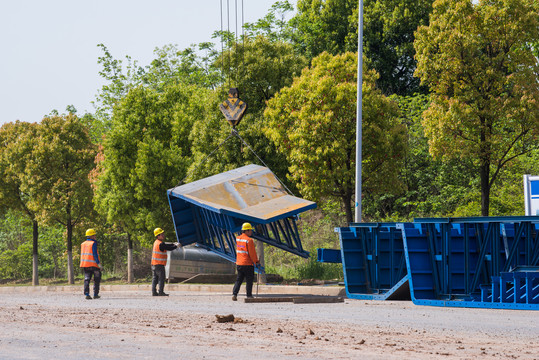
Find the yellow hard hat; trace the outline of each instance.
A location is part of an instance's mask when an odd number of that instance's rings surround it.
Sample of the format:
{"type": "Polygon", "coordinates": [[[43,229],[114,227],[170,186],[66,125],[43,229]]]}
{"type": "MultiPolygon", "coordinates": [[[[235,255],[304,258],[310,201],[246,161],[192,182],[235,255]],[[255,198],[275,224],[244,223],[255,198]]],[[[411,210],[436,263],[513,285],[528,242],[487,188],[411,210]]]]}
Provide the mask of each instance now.
{"type": "Polygon", "coordinates": [[[158,236],[160,234],[164,232],[164,230],[160,228],[155,228],[154,231],[154,236],[158,236]]]}
{"type": "Polygon", "coordinates": [[[96,233],[94,229],[89,229],[86,231],[86,235],[87,237],[90,236],[96,235],[96,233]]]}
{"type": "Polygon", "coordinates": [[[242,227],[242,231],[247,230],[252,230],[253,228],[250,223],[243,223],[242,227]]]}

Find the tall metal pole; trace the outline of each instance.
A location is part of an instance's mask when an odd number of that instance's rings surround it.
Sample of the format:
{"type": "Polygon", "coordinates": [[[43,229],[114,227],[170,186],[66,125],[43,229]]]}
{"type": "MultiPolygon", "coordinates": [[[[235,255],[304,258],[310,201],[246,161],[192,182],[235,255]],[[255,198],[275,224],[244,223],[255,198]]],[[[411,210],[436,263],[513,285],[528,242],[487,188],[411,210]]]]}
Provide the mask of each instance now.
{"type": "Polygon", "coordinates": [[[357,110],[356,115],[357,119],[356,134],[356,173],[355,196],[355,222],[361,222],[362,216],[362,136],[362,69],[363,63],[362,59],[363,49],[363,0],[359,0],[358,33],[358,50],[357,83],[357,110]]]}

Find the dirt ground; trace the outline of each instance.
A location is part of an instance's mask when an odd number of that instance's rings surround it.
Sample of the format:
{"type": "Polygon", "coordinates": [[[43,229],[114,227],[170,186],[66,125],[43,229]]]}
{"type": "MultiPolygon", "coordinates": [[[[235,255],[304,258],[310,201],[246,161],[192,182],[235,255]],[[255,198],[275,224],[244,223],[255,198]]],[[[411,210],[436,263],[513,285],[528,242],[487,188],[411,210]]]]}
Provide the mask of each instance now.
{"type": "Polygon", "coordinates": [[[66,292],[0,293],[0,359],[7,359],[233,359],[459,359],[539,359],[539,311],[450,308],[417,306],[410,302],[392,302],[348,300],[343,303],[314,304],[274,303],[244,303],[242,296],[234,303],[228,293],[215,293],[171,291],[169,297],[152,297],[143,291],[102,292],[102,298],[97,300],[85,300],[79,291],[66,292]],[[215,315],[235,315],[235,322],[218,323],[215,315]]]}

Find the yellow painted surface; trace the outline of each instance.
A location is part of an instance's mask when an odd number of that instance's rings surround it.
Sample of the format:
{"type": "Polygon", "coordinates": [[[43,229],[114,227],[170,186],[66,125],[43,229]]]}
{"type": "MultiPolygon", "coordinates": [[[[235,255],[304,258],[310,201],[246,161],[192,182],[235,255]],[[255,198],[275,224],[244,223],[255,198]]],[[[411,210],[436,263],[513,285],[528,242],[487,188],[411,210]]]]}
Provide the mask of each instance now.
{"type": "Polygon", "coordinates": [[[244,213],[257,218],[268,219],[292,211],[309,206],[314,203],[309,201],[288,195],[273,173],[266,168],[260,166],[260,169],[248,173],[233,179],[229,179],[225,181],[206,186],[184,194],[186,196],[200,203],[215,208],[221,208],[244,213]]]}

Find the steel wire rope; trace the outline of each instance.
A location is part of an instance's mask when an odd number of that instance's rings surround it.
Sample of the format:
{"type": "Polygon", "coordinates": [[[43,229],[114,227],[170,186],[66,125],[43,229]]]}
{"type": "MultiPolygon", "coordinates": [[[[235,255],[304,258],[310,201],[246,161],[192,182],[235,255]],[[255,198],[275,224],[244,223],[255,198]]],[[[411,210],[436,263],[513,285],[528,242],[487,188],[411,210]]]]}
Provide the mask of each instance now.
{"type": "Polygon", "coordinates": [[[225,143],[234,135],[234,133],[230,133],[227,138],[223,141],[209,154],[193,169],[187,173],[185,177],[172,189],[172,191],[177,187],[184,183],[185,180],[196,170],[212,155],[225,143]]]}
{"type": "MultiPolygon", "coordinates": [[[[187,178],[203,164],[207,161],[207,159],[211,156],[224,144],[233,136],[237,136],[240,141],[246,146],[265,167],[271,170],[269,167],[258,155],[244,139],[240,136],[238,131],[233,127],[231,132],[224,141],[223,141],[194,168],[186,174],[186,176],[170,191],[174,191],[174,189],[184,183],[187,178]]],[[[244,15],[244,2],[242,1],[242,42],[243,42],[241,66],[242,70],[242,78],[244,77],[245,67],[245,62],[244,58],[245,54],[245,38],[244,15]]],[[[223,17],[222,0],[220,0],[221,24],[221,53],[223,67],[224,69],[223,29],[223,17]]],[[[227,36],[230,36],[230,21],[229,0],[227,0],[227,36]]],[[[235,42],[237,46],[237,22],[238,18],[237,9],[237,0],[235,0],[235,42]]],[[[276,174],[272,172],[280,184],[285,188],[287,192],[293,196],[295,196],[292,192],[276,174]]],[[[228,76],[229,88],[230,86],[230,79],[231,55],[232,57],[230,46],[228,45],[229,54],[228,61],[229,68],[228,69],[228,76]]]]}
{"type": "Polygon", "coordinates": [[[231,64],[231,59],[230,38],[230,7],[229,0],[227,0],[227,48],[229,53],[228,60],[228,86],[230,89],[231,83],[231,70],[230,72],[231,64]]]}
{"type": "MultiPolygon", "coordinates": [[[[237,51],[238,46],[237,41],[238,33],[238,6],[237,0],[235,0],[235,38],[234,36],[235,42],[235,54],[237,51]]],[[[237,72],[239,71],[235,71],[235,80],[236,86],[238,83],[238,76],[237,72]]],[[[235,65],[237,68],[237,62],[235,59],[235,65]]]]}
{"type": "Polygon", "coordinates": [[[242,50],[242,75],[241,77],[243,81],[245,78],[245,41],[244,14],[244,1],[242,0],[242,43],[243,41],[242,50]]]}
{"type": "MultiPolygon", "coordinates": [[[[271,170],[269,166],[262,160],[250,146],[239,134],[237,130],[233,129],[232,134],[236,135],[249,149],[258,159],[265,167],[271,170]]],[[[286,189],[288,193],[294,196],[295,196],[281,180],[276,174],[272,172],[275,176],[281,185],[286,189]]]]}
{"type": "MultiPolygon", "coordinates": [[[[220,0],[220,16],[221,30],[220,34],[221,46],[221,61],[222,67],[224,70],[224,55],[223,36],[223,0],[220,0]]],[[[222,76],[221,79],[222,81],[222,76]]]]}

